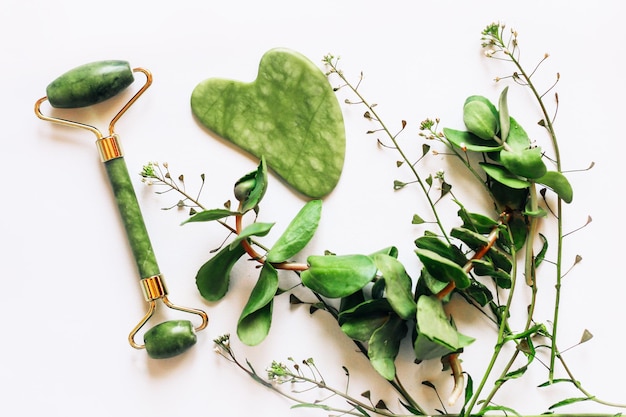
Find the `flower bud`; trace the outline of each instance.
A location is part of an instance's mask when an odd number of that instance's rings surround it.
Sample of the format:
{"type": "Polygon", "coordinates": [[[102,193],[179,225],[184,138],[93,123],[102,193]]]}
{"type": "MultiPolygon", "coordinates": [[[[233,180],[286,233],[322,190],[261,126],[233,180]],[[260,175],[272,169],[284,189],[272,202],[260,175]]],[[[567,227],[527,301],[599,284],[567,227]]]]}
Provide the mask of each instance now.
{"type": "Polygon", "coordinates": [[[245,200],[249,195],[251,191],[255,188],[256,184],[256,180],[253,176],[249,178],[244,178],[236,183],[234,187],[234,194],[236,199],[241,202],[245,200]]]}

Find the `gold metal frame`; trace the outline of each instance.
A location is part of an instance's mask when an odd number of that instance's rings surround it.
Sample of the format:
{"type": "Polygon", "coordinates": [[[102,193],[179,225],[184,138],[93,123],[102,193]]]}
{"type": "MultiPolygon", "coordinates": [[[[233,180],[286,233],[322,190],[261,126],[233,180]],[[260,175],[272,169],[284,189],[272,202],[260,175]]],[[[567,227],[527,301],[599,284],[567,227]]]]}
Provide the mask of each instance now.
{"type": "MultiPolygon", "coordinates": [[[[115,125],[124,114],[147,89],[152,83],[152,74],[148,70],[141,68],[134,68],[132,72],[142,72],[146,77],[146,82],[118,112],[110,122],[108,129],[108,136],[104,136],[99,129],[91,125],[80,122],[44,115],[41,110],[41,105],[48,100],[46,95],[35,102],[35,114],[42,120],[71,127],[84,129],[94,133],[97,139],[96,143],[102,162],[122,157],[123,153],[118,136],[115,132],[115,125]]],[[[208,327],[208,315],[202,310],[179,306],[169,301],[167,289],[161,275],[151,276],[140,280],[141,288],[148,306],[148,310],[144,316],[129,334],[128,341],[133,348],[140,349],[145,348],[145,344],[139,344],[134,341],[135,337],[139,331],[149,320],[157,309],[157,301],[161,300],[166,306],[172,309],[201,316],[201,324],[194,328],[196,332],[208,327]]]]}
{"type": "MultiPolygon", "coordinates": [[[[83,123],[44,115],[41,111],[41,106],[48,98],[45,96],[35,102],[35,113],[40,119],[51,122],[67,126],[85,129],[90,131],[95,134],[98,140],[103,139],[103,135],[100,130],[93,126],[83,123]]],[[[146,77],[146,82],[137,92],[119,111],[111,121],[109,125],[109,136],[115,136],[114,129],[115,125],[123,115],[150,86],[152,83],[152,73],[146,69],[140,68],[134,68],[132,72],[142,72],[146,77]]]]}

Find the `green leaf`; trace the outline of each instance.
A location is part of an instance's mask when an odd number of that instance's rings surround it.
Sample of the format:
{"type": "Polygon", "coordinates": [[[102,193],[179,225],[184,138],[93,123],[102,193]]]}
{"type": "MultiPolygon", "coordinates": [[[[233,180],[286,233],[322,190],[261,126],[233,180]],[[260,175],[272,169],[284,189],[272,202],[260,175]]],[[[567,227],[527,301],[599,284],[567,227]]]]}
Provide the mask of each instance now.
{"type": "Polygon", "coordinates": [[[496,135],[498,131],[498,113],[494,105],[487,99],[481,96],[471,96],[466,99],[463,109],[463,120],[467,130],[482,139],[487,140],[492,140],[496,135]]]}
{"type": "Polygon", "coordinates": [[[209,210],[205,210],[198,212],[180,224],[185,224],[195,222],[204,222],[218,220],[227,217],[240,214],[226,209],[211,209],[209,210]]]}
{"type": "Polygon", "coordinates": [[[476,301],[479,305],[483,307],[493,300],[493,296],[490,290],[486,286],[475,280],[472,280],[471,285],[464,292],[471,298],[476,301]]]}
{"type": "Polygon", "coordinates": [[[521,250],[526,241],[528,234],[528,225],[524,219],[519,216],[515,216],[511,219],[510,219],[507,225],[513,238],[513,244],[516,251],[521,250]]]}
{"type": "MultiPolygon", "coordinates": [[[[450,235],[462,241],[469,246],[472,250],[477,251],[488,244],[489,242],[488,238],[483,235],[462,227],[456,227],[451,230],[450,235]]],[[[495,245],[493,245],[487,253],[487,255],[497,267],[505,271],[510,271],[512,267],[512,262],[509,256],[495,245]]]]}
{"type": "Polygon", "coordinates": [[[474,152],[493,152],[502,150],[502,146],[493,140],[489,141],[480,138],[470,132],[457,130],[448,128],[444,128],[443,131],[446,138],[455,146],[465,151],[466,150],[474,152]]]}
{"type": "Polygon", "coordinates": [[[457,288],[462,289],[469,287],[470,283],[469,277],[461,267],[452,261],[432,251],[418,248],[415,251],[424,266],[433,277],[444,282],[454,281],[457,288]]]}
{"type": "Polygon", "coordinates": [[[340,319],[342,313],[351,309],[359,305],[365,301],[365,293],[361,290],[357,290],[357,291],[345,297],[342,297],[340,303],[338,321],[340,326],[342,323],[340,319]]]}
{"type": "Polygon", "coordinates": [[[211,131],[259,158],[264,155],[269,167],[295,189],[309,197],[318,198],[330,193],[337,183],[342,172],[345,154],[345,130],[342,112],[335,93],[326,76],[316,64],[297,52],[282,48],[267,51],[261,59],[256,79],[251,82],[244,82],[218,78],[204,80],[195,87],[191,96],[191,108],[196,118],[211,131]]]}
{"type": "Polygon", "coordinates": [[[253,236],[266,236],[274,225],[276,223],[271,223],[255,222],[245,227],[230,244],[230,247],[233,248],[238,245],[244,240],[249,238],[253,236]]]}
{"type": "Polygon", "coordinates": [[[567,378],[556,378],[558,379],[554,379],[550,380],[538,385],[538,387],[546,387],[559,383],[570,383],[575,385],[580,382],[579,381],[575,381],[571,379],[567,378]]]}
{"type": "Polygon", "coordinates": [[[460,216],[463,222],[463,227],[474,231],[478,233],[485,234],[490,233],[493,228],[497,226],[498,222],[490,217],[477,213],[468,212],[462,207],[458,212],[459,218],[460,216]]]}
{"type": "Polygon", "coordinates": [[[269,263],[265,263],[262,269],[258,280],[252,291],[251,295],[240,316],[237,327],[237,333],[240,340],[244,343],[250,346],[257,345],[264,340],[269,332],[272,318],[273,300],[278,290],[278,274],[274,267],[269,263]]]}
{"type": "Polygon", "coordinates": [[[346,335],[353,339],[365,342],[370,339],[374,331],[380,327],[389,320],[389,316],[393,311],[392,307],[386,299],[376,299],[365,301],[354,307],[340,313],[338,320],[342,330],[346,335]]]}
{"type": "Polygon", "coordinates": [[[286,261],[299,252],[308,244],[317,229],[321,216],[322,200],[313,200],[305,204],[267,254],[267,262],[278,263],[286,261]]]}
{"type": "Polygon", "coordinates": [[[426,234],[425,235],[416,239],[415,244],[417,248],[429,250],[434,252],[444,257],[452,260],[460,266],[466,265],[467,259],[463,253],[455,246],[449,244],[437,236],[426,234]]]}
{"type": "Polygon", "coordinates": [[[385,282],[386,296],[390,304],[398,315],[402,318],[407,320],[413,318],[416,312],[416,305],[412,293],[412,282],[401,262],[395,258],[384,254],[376,254],[373,258],[378,269],[382,274],[385,282]]]}
{"type": "Polygon", "coordinates": [[[480,163],[481,166],[486,173],[492,178],[496,181],[501,183],[511,188],[516,189],[524,189],[530,186],[529,182],[516,176],[502,166],[486,163],[480,163]]]}
{"type": "Polygon", "coordinates": [[[244,213],[257,207],[265,194],[268,182],[267,175],[267,167],[265,162],[265,158],[261,156],[260,162],[256,170],[245,175],[236,182],[234,188],[234,193],[237,200],[241,202],[241,213],[244,213]]]}
{"type": "Polygon", "coordinates": [[[573,191],[571,186],[569,182],[565,176],[561,173],[556,171],[548,171],[541,177],[537,179],[537,183],[542,184],[548,187],[554,191],[561,199],[567,203],[571,203],[573,199],[573,191]]]}
{"type": "Polygon", "coordinates": [[[325,297],[334,298],[338,298],[345,297],[353,293],[362,288],[373,280],[377,271],[376,266],[373,261],[369,256],[361,255],[347,255],[339,256],[329,255],[327,256],[309,256],[307,260],[310,268],[301,273],[301,278],[303,285],[325,297]]]}
{"type": "Polygon", "coordinates": [[[516,379],[522,377],[526,372],[528,368],[528,364],[520,367],[515,370],[508,372],[503,378],[498,380],[496,383],[502,383],[509,380],[514,379],[516,379]]]}
{"type": "Polygon", "coordinates": [[[377,251],[369,255],[372,257],[378,254],[383,254],[396,258],[398,257],[398,251],[397,247],[393,246],[389,246],[389,247],[384,248],[377,251]]]}
{"type": "Polygon", "coordinates": [[[510,151],[504,150],[500,152],[500,161],[505,168],[509,170],[512,174],[530,179],[536,179],[542,177],[548,171],[542,157],[542,152],[540,148],[531,148],[520,151],[510,151]]]}
{"type": "Polygon", "coordinates": [[[208,301],[215,301],[219,300],[227,293],[229,285],[231,271],[235,263],[244,255],[245,251],[241,245],[238,245],[233,248],[227,246],[223,248],[200,268],[195,278],[197,287],[202,297],[208,301]]]}
{"type": "Polygon", "coordinates": [[[507,272],[501,269],[496,267],[491,259],[486,259],[484,258],[479,260],[472,260],[474,267],[474,271],[476,275],[483,276],[489,276],[493,278],[497,286],[504,289],[510,289],[512,285],[512,280],[511,275],[507,272]]]}
{"type": "Polygon", "coordinates": [[[588,397],[575,397],[573,398],[569,398],[558,402],[550,406],[548,409],[551,410],[561,407],[581,402],[590,400],[590,398],[588,397]]]}
{"type": "Polygon", "coordinates": [[[416,293],[418,296],[423,295],[428,295],[437,294],[442,291],[446,287],[448,283],[439,280],[435,278],[429,273],[427,269],[423,267],[420,272],[420,277],[417,283],[416,293]]]}
{"type": "Polygon", "coordinates": [[[489,239],[484,235],[463,227],[454,227],[451,231],[450,235],[462,241],[467,245],[473,250],[475,251],[489,244],[489,239]]]}
{"type": "Polygon", "coordinates": [[[434,296],[422,296],[418,299],[417,306],[417,314],[416,329],[418,335],[414,343],[414,349],[417,360],[426,360],[441,357],[459,350],[473,342],[474,339],[461,334],[455,329],[448,319],[443,308],[442,302],[434,296]]]}
{"type": "Polygon", "coordinates": [[[498,108],[499,112],[500,134],[500,138],[502,141],[506,141],[510,130],[510,119],[507,100],[508,86],[501,92],[499,99],[499,104],[498,108]]]}
{"type": "Polygon", "coordinates": [[[516,189],[505,185],[497,181],[490,181],[489,187],[499,205],[503,207],[508,207],[512,210],[521,210],[523,209],[528,198],[530,184],[528,183],[526,188],[516,189]]]}
{"type": "Polygon", "coordinates": [[[530,146],[530,139],[525,131],[517,122],[514,118],[510,118],[509,123],[510,127],[506,142],[509,148],[514,152],[519,152],[529,148],[530,146]]]}
{"type": "Polygon", "coordinates": [[[394,380],[396,371],[395,360],[399,351],[400,343],[406,334],[407,330],[406,324],[403,320],[396,316],[391,316],[388,321],[376,330],[375,330],[370,339],[368,345],[368,354],[371,363],[375,370],[382,376],[388,380],[394,380]]]}

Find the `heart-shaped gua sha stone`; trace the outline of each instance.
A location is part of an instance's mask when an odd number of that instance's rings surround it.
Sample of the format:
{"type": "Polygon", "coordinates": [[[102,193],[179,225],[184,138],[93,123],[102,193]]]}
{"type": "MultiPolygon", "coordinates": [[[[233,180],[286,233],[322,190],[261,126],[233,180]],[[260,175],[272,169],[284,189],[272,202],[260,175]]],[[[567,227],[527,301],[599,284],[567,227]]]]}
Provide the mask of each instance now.
{"type": "Polygon", "coordinates": [[[323,72],[304,56],[291,50],[279,48],[268,51],[261,59],[257,79],[249,83],[218,78],[207,79],[196,86],[191,95],[191,107],[194,115],[206,128],[259,158],[263,155],[270,168],[296,190],[309,197],[318,198],[326,195],[334,189],[342,172],[345,154],[345,129],[341,109],[334,92],[323,72]]]}

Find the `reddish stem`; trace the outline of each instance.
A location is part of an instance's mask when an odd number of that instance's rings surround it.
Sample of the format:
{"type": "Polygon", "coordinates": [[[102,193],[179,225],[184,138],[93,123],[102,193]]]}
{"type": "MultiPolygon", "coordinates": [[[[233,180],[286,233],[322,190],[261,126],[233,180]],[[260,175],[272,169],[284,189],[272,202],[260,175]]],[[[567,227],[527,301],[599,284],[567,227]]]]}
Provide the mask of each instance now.
{"type": "MultiPolygon", "coordinates": [[[[262,264],[266,263],[265,257],[257,252],[252,246],[248,240],[249,239],[244,239],[240,242],[242,246],[250,258],[262,264]]],[[[305,264],[294,263],[290,262],[281,262],[279,263],[272,263],[272,266],[277,269],[296,271],[303,271],[309,269],[309,266],[305,264]]],[[[236,233],[240,234],[242,230],[242,224],[243,214],[239,214],[235,216],[236,220],[236,233]]]]}

